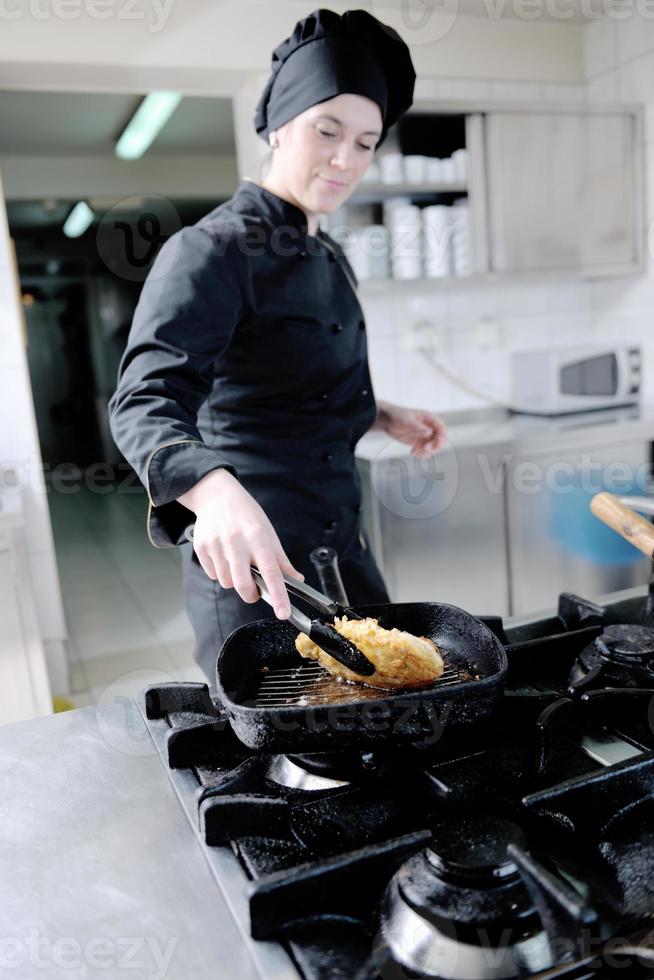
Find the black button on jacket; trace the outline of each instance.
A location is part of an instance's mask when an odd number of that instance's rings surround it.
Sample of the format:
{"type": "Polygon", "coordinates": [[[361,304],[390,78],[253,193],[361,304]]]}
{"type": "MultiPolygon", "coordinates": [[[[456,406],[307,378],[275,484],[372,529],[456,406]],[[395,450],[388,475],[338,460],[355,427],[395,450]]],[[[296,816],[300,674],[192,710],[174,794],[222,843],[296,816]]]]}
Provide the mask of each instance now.
{"type": "Polygon", "coordinates": [[[377,411],[368,367],[363,312],[355,294],[356,279],[339,245],[324,232],[309,237],[304,211],[245,178],[232,198],[189,227],[185,227],[165,241],[144,283],[119,371],[118,385],[110,403],[110,424],[115,441],[149,492],[149,537],[158,548],[181,543],[194,515],[175,500],[209,471],[226,466],[262,506],[287,550],[310,550],[323,542],[333,545],[342,557],[360,550],[359,523],[360,486],[353,453],[355,442],[370,428],[377,411]]]}

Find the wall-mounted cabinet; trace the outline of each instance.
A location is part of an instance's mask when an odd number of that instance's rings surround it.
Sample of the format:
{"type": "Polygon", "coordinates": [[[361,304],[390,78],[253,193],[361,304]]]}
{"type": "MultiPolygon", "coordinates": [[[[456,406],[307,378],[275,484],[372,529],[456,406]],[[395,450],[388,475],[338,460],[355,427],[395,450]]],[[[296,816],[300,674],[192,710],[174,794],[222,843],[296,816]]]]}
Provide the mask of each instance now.
{"type": "Polygon", "coordinates": [[[590,276],[636,272],[643,262],[642,190],[640,121],[638,114],[620,109],[610,112],[586,109],[569,111],[529,110],[487,113],[485,123],[488,200],[490,269],[499,272],[525,272],[571,269],[590,276]]]}
{"type": "Polygon", "coordinates": [[[642,111],[636,107],[550,107],[500,106],[470,109],[460,107],[427,109],[423,106],[407,114],[394,128],[373,165],[373,179],[362,182],[329,227],[345,226],[356,246],[352,260],[360,280],[378,279],[375,289],[400,279],[454,281],[463,276],[492,276],[557,273],[593,277],[635,274],[644,270],[645,245],[642,134],[642,111]],[[361,261],[360,237],[366,242],[366,229],[376,228],[378,253],[387,241],[389,263],[361,261]],[[450,166],[457,155],[464,154],[464,172],[450,166]],[[406,229],[415,231],[415,248],[407,245],[406,229]],[[400,262],[394,262],[399,247],[404,250],[400,262]],[[402,234],[396,232],[398,215],[402,234]],[[448,257],[443,250],[447,238],[448,257]]]}

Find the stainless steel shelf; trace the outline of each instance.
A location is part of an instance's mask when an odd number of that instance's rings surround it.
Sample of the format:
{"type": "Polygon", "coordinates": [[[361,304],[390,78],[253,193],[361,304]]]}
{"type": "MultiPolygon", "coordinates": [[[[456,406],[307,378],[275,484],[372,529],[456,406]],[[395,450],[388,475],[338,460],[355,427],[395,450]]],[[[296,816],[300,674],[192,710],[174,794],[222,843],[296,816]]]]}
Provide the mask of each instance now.
{"type": "Polygon", "coordinates": [[[465,183],[445,183],[441,182],[433,183],[368,183],[364,182],[354,191],[346,203],[350,202],[357,203],[367,203],[396,196],[432,196],[439,193],[458,193],[467,194],[469,186],[465,183]]]}

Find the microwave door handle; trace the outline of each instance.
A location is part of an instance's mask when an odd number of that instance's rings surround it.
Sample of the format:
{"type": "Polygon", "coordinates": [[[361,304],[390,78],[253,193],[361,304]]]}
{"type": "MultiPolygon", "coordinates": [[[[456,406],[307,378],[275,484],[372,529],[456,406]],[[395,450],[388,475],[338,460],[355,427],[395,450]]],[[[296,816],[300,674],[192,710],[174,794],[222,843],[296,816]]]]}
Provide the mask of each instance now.
{"type": "Polygon", "coordinates": [[[624,398],[628,395],[631,384],[631,366],[629,356],[625,348],[621,348],[618,361],[617,382],[616,396],[624,398]]]}

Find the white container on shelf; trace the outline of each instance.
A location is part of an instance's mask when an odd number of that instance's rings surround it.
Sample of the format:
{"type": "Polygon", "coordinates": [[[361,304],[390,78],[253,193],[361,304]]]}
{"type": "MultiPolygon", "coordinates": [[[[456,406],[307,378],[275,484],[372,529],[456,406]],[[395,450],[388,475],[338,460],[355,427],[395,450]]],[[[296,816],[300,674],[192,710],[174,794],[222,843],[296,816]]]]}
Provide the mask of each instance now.
{"type": "Polygon", "coordinates": [[[364,227],[351,229],[344,238],[342,242],[344,251],[358,280],[363,281],[373,279],[390,279],[390,235],[388,229],[381,225],[371,225],[364,227]]]}
{"type": "Polygon", "coordinates": [[[454,276],[466,276],[472,274],[472,253],[469,204],[466,200],[458,200],[452,205],[451,244],[452,268],[454,276]]]}
{"type": "Polygon", "coordinates": [[[415,224],[420,225],[422,220],[421,213],[421,209],[416,205],[409,203],[400,203],[396,200],[393,207],[389,209],[390,219],[393,225],[411,225],[415,224]]]}
{"type": "Polygon", "coordinates": [[[419,207],[414,206],[393,209],[389,228],[393,254],[397,256],[406,256],[421,255],[420,244],[420,236],[422,228],[422,221],[419,207]]]}
{"type": "Polygon", "coordinates": [[[393,270],[393,278],[398,280],[419,279],[423,277],[423,270],[422,263],[418,257],[413,259],[393,260],[392,268],[393,270]]]}
{"type": "Polygon", "coordinates": [[[340,242],[347,258],[358,281],[364,281],[367,277],[367,269],[364,255],[361,246],[359,233],[361,229],[351,229],[340,237],[340,242]]]}
{"type": "Polygon", "coordinates": [[[426,166],[427,158],[423,155],[413,154],[415,155],[407,155],[403,157],[404,178],[409,183],[419,184],[426,182],[426,166]]]}
{"type": "Polygon", "coordinates": [[[464,148],[462,148],[457,150],[453,153],[451,158],[454,162],[454,178],[457,183],[466,184],[468,177],[468,151],[464,148]]]}
{"type": "Polygon", "coordinates": [[[435,157],[426,157],[426,180],[431,183],[438,183],[442,181],[442,162],[441,158],[435,157]]]}
{"type": "Polygon", "coordinates": [[[414,205],[406,205],[393,208],[390,214],[390,221],[391,261],[393,277],[399,279],[421,278],[423,272],[422,253],[422,221],[420,208],[414,205]]]}
{"type": "Polygon", "coordinates": [[[451,239],[451,208],[444,205],[432,205],[424,208],[422,212],[423,222],[423,243],[424,273],[426,277],[431,278],[445,277],[452,274],[451,239]]]}
{"type": "Polygon", "coordinates": [[[422,218],[423,224],[444,227],[449,224],[450,210],[450,206],[439,204],[425,206],[422,210],[422,218]]]}
{"type": "Polygon", "coordinates": [[[393,215],[398,208],[409,206],[411,205],[411,200],[409,196],[399,196],[389,197],[382,202],[383,224],[390,229],[393,219],[393,215]]]}
{"type": "Polygon", "coordinates": [[[456,175],[455,162],[452,157],[450,157],[445,159],[441,160],[441,181],[446,184],[454,184],[456,180],[456,175]]]}
{"type": "Polygon", "coordinates": [[[369,225],[359,231],[359,242],[361,250],[366,257],[365,266],[368,272],[368,279],[390,279],[390,231],[383,225],[369,225]]]}
{"type": "Polygon", "coordinates": [[[390,152],[379,157],[381,177],[383,183],[402,183],[404,179],[403,156],[400,152],[390,152]]]}

